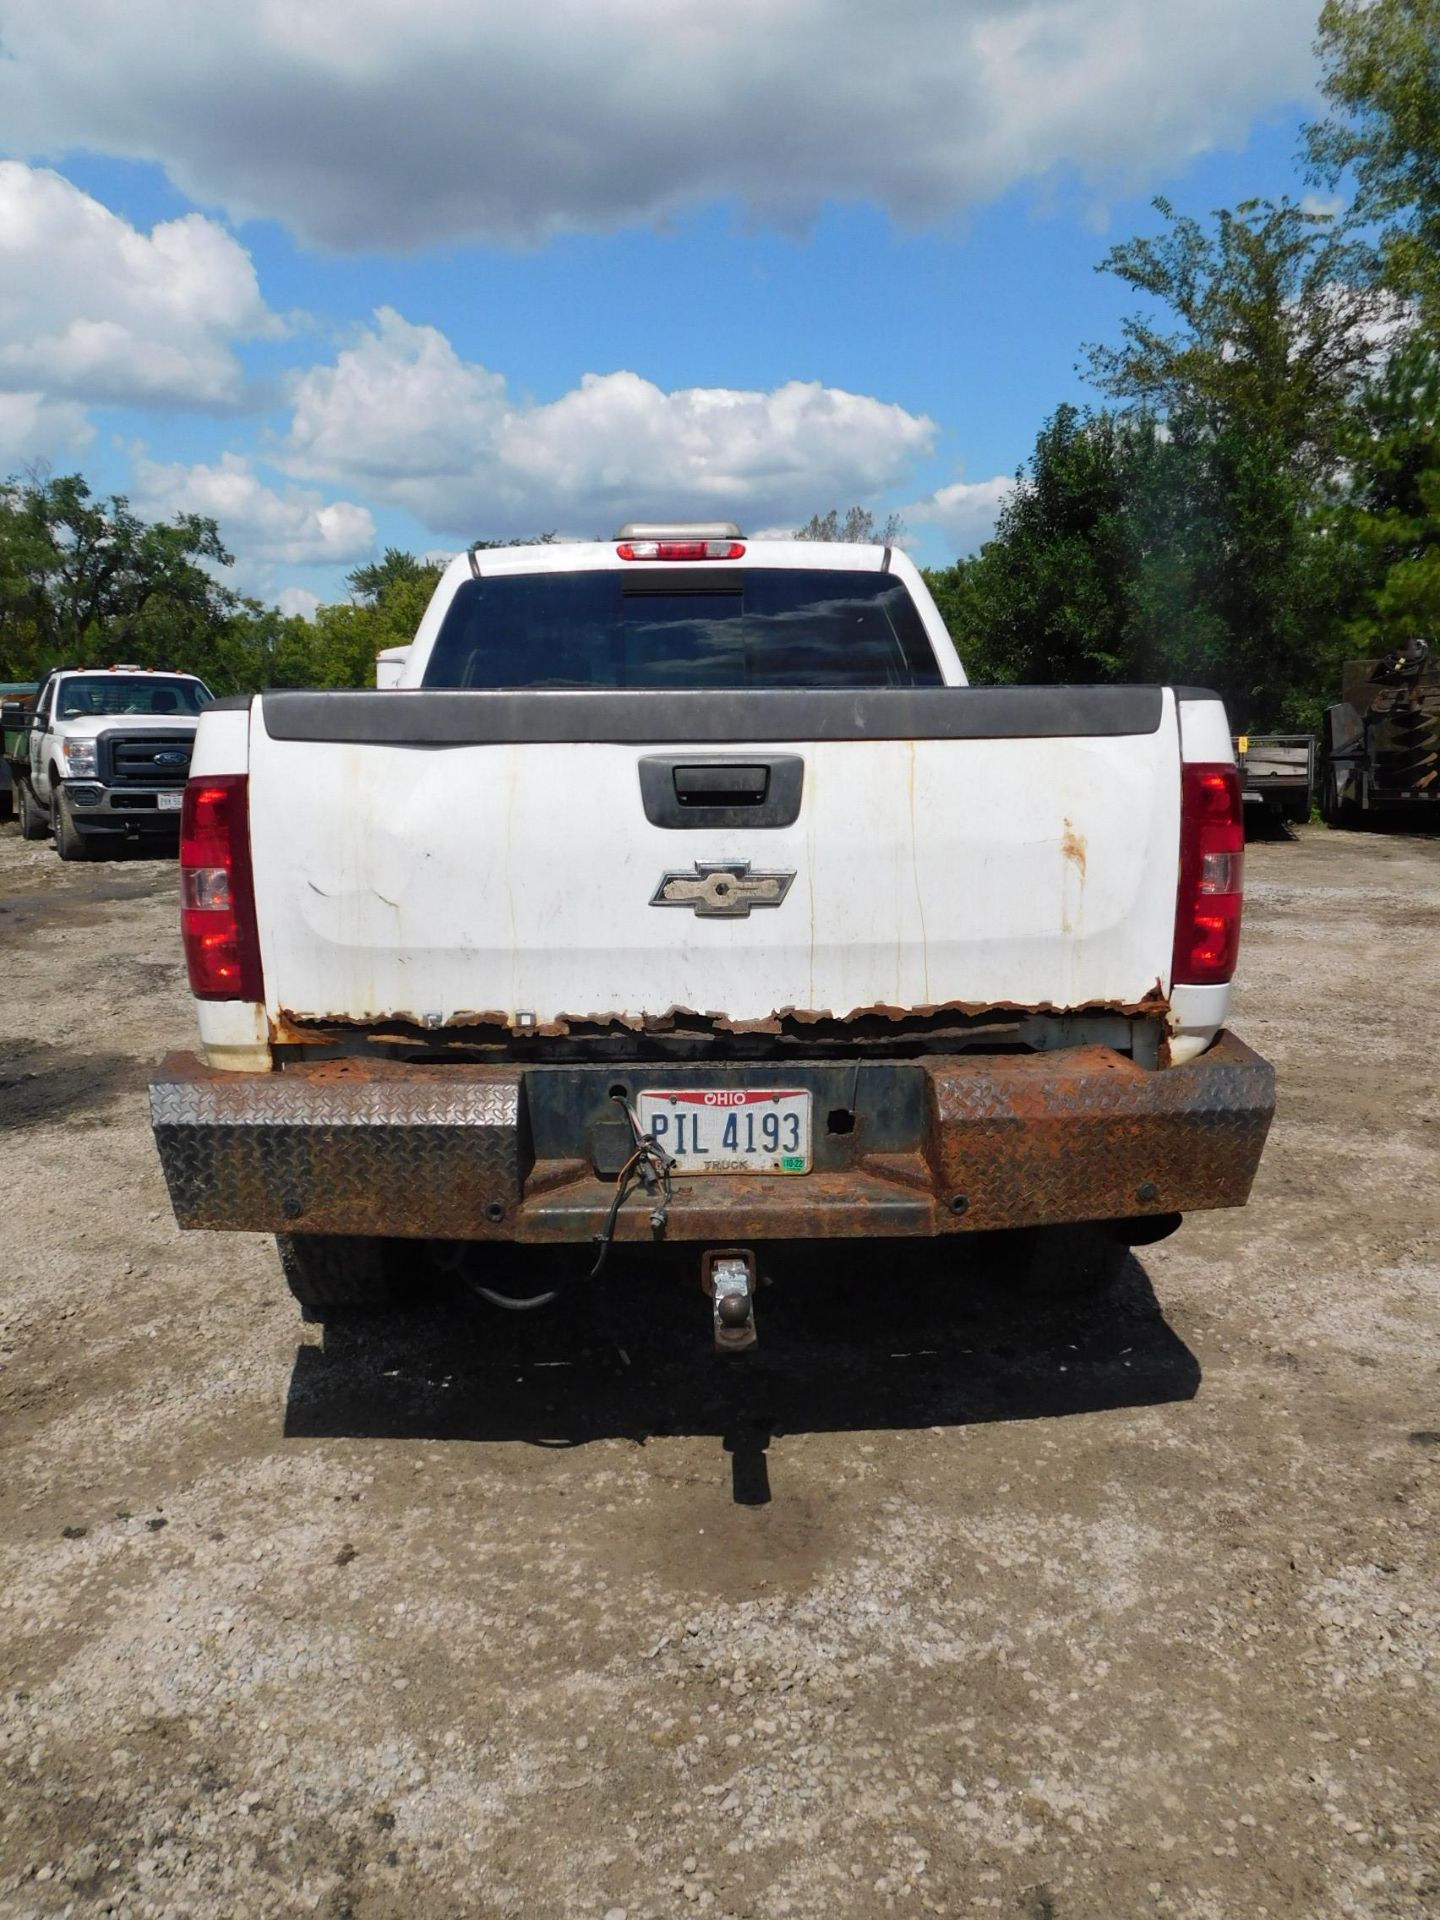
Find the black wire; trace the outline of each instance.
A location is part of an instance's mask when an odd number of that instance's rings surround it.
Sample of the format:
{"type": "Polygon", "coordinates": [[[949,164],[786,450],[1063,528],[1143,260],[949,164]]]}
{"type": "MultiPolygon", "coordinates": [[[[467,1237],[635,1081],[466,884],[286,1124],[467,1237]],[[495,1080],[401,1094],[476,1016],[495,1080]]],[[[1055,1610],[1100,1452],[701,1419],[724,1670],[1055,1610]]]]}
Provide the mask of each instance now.
{"type": "Polygon", "coordinates": [[[472,1292],[490,1304],[514,1312],[528,1312],[551,1305],[559,1298],[563,1289],[557,1288],[544,1293],[526,1297],[507,1296],[471,1279],[468,1283],[472,1292]]]}
{"type": "MultiPolygon", "coordinates": [[[[589,1283],[599,1278],[607,1263],[619,1214],[624,1201],[643,1183],[652,1194],[657,1175],[665,1197],[652,1215],[652,1223],[663,1227],[664,1217],[674,1197],[672,1176],[673,1160],[658,1145],[652,1134],[643,1133],[637,1116],[620,1094],[612,1096],[625,1112],[635,1136],[636,1149],[618,1175],[615,1189],[601,1231],[595,1236],[598,1248],[594,1263],[583,1277],[589,1283]]],[[[507,1296],[475,1280],[469,1282],[472,1291],[490,1304],[514,1312],[527,1312],[552,1305],[578,1276],[545,1293],[526,1297],[507,1296]]]]}
{"type": "Polygon", "coordinates": [[[617,1184],[604,1224],[596,1237],[598,1252],[594,1263],[586,1276],[587,1280],[593,1281],[599,1277],[607,1261],[620,1208],[624,1201],[640,1182],[622,1172],[617,1184]]]}

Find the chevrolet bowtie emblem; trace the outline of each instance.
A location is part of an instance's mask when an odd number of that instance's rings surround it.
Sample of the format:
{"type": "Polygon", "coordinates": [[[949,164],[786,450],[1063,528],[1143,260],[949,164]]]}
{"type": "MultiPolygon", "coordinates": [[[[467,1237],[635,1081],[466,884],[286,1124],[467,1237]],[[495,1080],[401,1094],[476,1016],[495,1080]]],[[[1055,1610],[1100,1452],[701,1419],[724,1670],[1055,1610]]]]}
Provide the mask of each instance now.
{"type": "Polygon", "coordinates": [[[795,877],[794,871],[751,873],[749,861],[697,862],[690,871],[674,871],[664,874],[652,898],[651,905],[689,908],[702,917],[747,917],[753,907],[778,907],[784,900],[795,877]]]}

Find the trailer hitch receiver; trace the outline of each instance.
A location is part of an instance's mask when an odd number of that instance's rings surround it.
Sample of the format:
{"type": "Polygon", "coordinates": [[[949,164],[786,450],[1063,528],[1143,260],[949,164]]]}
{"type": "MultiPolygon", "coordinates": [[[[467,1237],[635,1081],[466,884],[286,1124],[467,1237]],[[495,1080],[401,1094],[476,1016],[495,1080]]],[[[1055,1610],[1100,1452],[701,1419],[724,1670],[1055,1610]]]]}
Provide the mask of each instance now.
{"type": "Polygon", "coordinates": [[[753,1348],[757,1341],[755,1318],[756,1263],[753,1252],[745,1249],[711,1249],[702,1256],[702,1288],[711,1297],[716,1350],[730,1355],[753,1348]]]}

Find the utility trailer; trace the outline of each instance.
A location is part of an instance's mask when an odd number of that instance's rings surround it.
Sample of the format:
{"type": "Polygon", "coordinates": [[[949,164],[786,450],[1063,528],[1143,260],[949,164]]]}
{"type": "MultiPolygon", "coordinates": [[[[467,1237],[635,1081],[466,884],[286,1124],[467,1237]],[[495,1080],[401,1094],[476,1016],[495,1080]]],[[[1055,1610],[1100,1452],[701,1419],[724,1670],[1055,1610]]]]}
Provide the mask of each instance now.
{"type": "Polygon", "coordinates": [[[1302,822],[1309,818],[1314,798],[1316,740],[1309,734],[1241,735],[1233,741],[1246,809],[1262,809],[1279,821],[1302,822]]]}
{"type": "Polygon", "coordinates": [[[1440,662],[1427,641],[1417,639],[1383,657],[1345,663],[1340,702],[1326,710],[1321,813],[1331,826],[1357,824],[1361,819],[1396,823],[1426,819],[1440,821],[1440,662]]]}

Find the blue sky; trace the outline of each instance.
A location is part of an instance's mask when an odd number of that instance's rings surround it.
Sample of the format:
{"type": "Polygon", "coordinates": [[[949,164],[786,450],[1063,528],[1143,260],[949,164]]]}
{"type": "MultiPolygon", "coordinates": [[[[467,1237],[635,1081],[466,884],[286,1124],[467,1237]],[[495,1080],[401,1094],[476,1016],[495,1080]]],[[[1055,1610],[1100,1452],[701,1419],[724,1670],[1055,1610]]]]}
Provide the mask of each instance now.
{"type": "Polygon", "coordinates": [[[214,512],[237,556],[237,585],[292,607],[341,596],[345,571],[390,543],[428,551],[524,532],[602,533],[631,512],[726,512],[751,528],[789,526],[832,505],[903,511],[916,557],[940,564],[981,541],[1042,419],[1059,401],[1091,397],[1076,367],[1084,340],[1114,338],[1130,296],[1095,267],[1113,241],[1156,227],[1155,193],[1198,215],[1251,195],[1307,191],[1295,157],[1314,79],[1309,0],[1274,0],[1264,13],[1224,0],[901,0],[878,58],[872,19],[849,0],[748,0],[710,40],[674,35],[651,56],[645,29],[668,19],[660,0],[568,0],[569,34],[534,34],[492,5],[416,0],[405,36],[382,1],[313,5],[282,31],[259,0],[240,0],[175,48],[158,0],[138,0],[122,14],[98,0],[9,0],[0,88],[0,470],[40,461],[129,494],[149,513],[214,512]]]}

